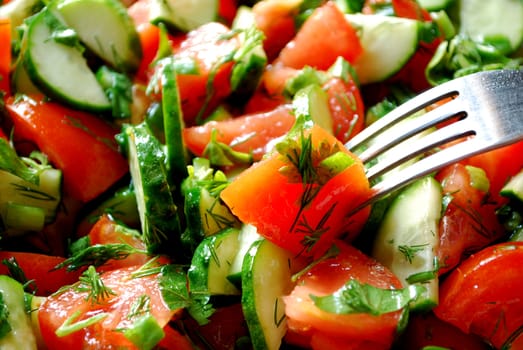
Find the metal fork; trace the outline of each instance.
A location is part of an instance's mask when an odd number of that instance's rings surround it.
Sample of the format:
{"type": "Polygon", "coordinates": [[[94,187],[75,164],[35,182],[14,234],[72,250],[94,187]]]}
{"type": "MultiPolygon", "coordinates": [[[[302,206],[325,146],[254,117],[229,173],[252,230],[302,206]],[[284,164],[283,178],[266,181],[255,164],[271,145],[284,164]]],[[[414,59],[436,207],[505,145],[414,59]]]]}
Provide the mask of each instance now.
{"type": "Polygon", "coordinates": [[[372,195],[352,211],[353,213],[423,176],[468,157],[523,140],[523,70],[498,70],[476,73],[453,80],[435,87],[406,102],[375,122],[353,138],[344,146],[356,153],[367,167],[367,175],[372,184],[372,195]],[[376,159],[392,147],[399,147],[406,144],[407,151],[395,153],[392,157],[385,157],[381,162],[376,159]],[[440,105],[420,116],[409,118],[414,114],[435,103],[440,105]],[[379,178],[391,170],[395,173],[379,178]],[[446,121],[448,125],[440,127],[446,121]]]}

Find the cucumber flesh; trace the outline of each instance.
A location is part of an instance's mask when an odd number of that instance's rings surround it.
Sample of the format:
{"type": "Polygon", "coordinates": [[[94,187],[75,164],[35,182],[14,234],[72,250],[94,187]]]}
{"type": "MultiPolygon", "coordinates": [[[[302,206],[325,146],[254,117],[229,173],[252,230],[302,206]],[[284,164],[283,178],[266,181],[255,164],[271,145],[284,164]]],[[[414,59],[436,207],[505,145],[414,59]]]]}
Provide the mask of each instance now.
{"type": "Polygon", "coordinates": [[[519,200],[521,202],[523,202],[523,171],[521,171],[511,178],[500,191],[500,194],[506,197],[519,200]]]}
{"type": "Polygon", "coordinates": [[[30,316],[26,312],[23,286],[18,282],[10,277],[5,275],[0,275],[0,291],[4,303],[8,311],[7,321],[12,330],[0,339],[0,348],[6,350],[37,350],[37,341],[32,326],[30,316]]]}
{"type": "Polygon", "coordinates": [[[262,239],[253,243],[244,258],[242,269],[242,306],[254,350],[278,350],[286,331],[283,296],[291,292],[293,284],[291,280],[292,275],[291,266],[292,257],[289,252],[275,245],[268,240],[262,239]]]}
{"type": "Polygon", "coordinates": [[[133,71],[137,69],[141,61],[142,53],[139,37],[133,21],[120,1],[116,0],[64,0],[56,3],[56,9],[67,25],[76,31],[81,41],[108,64],[120,71],[133,71]]]}
{"type": "Polygon", "coordinates": [[[229,272],[227,278],[238,287],[241,287],[241,283],[242,267],[244,258],[252,244],[256,241],[262,239],[262,236],[258,234],[256,227],[252,225],[248,224],[244,224],[242,227],[238,236],[239,244],[239,248],[237,253],[230,267],[229,272]]]}
{"type": "Polygon", "coordinates": [[[379,261],[397,275],[404,285],[408,286],[412,277],[425,275],[430,277],[420,283],[427,288],[426,293],[418,298],[411,307],[415,309],[430,309],[438,303],[438,288],[437,267],[435,261],[439,241],[438,228],[442,207],[442,194],[441,185],[433,177],[425,177],[413,183],[400,192],[390,205],[378,230],[373,249],[372,255],[379,261]]]}
{"type": "Polygon", "coordinates": [[[51,23],[59,21],[47,8],[31,18],[26,34],[27,46],[23,54],[23,61],[28,74],[32,81],[48,95],[74,107],[95,112],[110,110],[112,105],[87,63],[81,52],[78,48],[59,43],[52,39],[54,29],[51,23]]]}
{"type": "Polygon", "coordinates": [[[434,11],[443,10],[447,8],[453,0],[418,0],[418,3],[424,8],[429,11],[434,11]]]}
{"type": "Polygon", "coordinates": [[[346,18],[352,26],[358,30],[358,34],[363,48],[363,53],[354,64],[357,76],[361,84],[366,84],[383,81],[398,72],[413,55],[416,51],[418,46],[418,31],[419,23],[415,20],[390,16],[379,15],[345,14],[346,18]]]}
{"type": "Polygon", "coordinates": [[[474,39],[482,41],[484,38],[500,36],[506,37],[510,42],[512,49],[515,50],[520,47],[523,41],[523,1],[519,0],[497,0],[493,1],[477,0],[460,0],[459,3],[460,32],[469,35],[474,39]]]}
{"type": "Polygon", "coordinates": [[[239,246],[239,229],[231,228],[206,238],[199,244],[195,251],[188,273],[188,278],[191,292],[198,293],[208,293],[212,295],[235,295],[239,294],[239,289],[227,279],[231,263],[238,252],[239,246]]]}
{"type": "Polygon", "coordinates": [[[163,23],[171,30],[177,30],[187,32],[196,28],[206,23],[212,22],[216,20],[218,13],[218,0],[151,0],[149,10],[149,19],[151,23],[156,24],[163,23]]]}

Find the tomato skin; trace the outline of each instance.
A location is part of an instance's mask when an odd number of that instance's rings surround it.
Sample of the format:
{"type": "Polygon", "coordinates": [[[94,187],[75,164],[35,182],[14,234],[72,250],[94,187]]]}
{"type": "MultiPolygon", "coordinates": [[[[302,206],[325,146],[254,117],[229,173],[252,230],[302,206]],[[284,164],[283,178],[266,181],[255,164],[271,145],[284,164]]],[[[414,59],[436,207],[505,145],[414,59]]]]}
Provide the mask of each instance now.
{"type": "Polygon", "coordinates": [[[105,191],[123,177],[128,171],[128,162],[119,151],[115,139],[117,130],[95,115],[71,109],[53,102],[48,102],[41,96],[32,96],[27,98],[16,100],[13,96],[7,99],[6,106],[14,126],[16,140],[33,142],[49,159],[57,168],[62,170],[65,191],[73,197],[83,202],[90,201],[105,191]]]}
{"type": "Polygon", "coordinates": [[[498,239],[504,234],[504,229],[497,219],[495,211],[497,206],[486,200],[488,194],[472,186],[469,173],[464,165],[459,163],[444,168],[437,174],[436,179],[442,183],[444,195],[449,195],[453,198],[448,205],[440,221],[439,229],[440,235],[440,242],[438,250],[438,259],[440,263],[440,275],[455,267],[465,254],[476,251],[498,239]]]}
{"type": "Polygon", "coordinates": [[[411,313],[409,316],[409,322],[406,330],[401,336],[399,347],[404,350],[418,350],[428,346],[438,346],[449,349],[472,350],[489,350],[489,346],[474,334],[466,334],[456,327],[438,318],[432,313],[423,314],[419,313],[411,313]]]}
{"type": "Polygon", "coordinates": [[[501,348],[506,339],[523,324],[523,280],[521,276],[521,267],[523,263],[523,242],[508,242],[492,245],[471,256],[450,273],[440,286],[440,304],[433,310],[437,317],[456,326],[464,332],[476,334],[490,342],[496,348],[501,348]]]}
{"type": "MultiPolygon", "coordinates": [[[[330,247],[333,239],[345,233],[350,240],[358,234],[369,213],[368,208],[363,210],[348,218],[347,213],[370,193],[369,184],[360,161],[355,158],[352,164],[334,176],[322,186],[309,204],[300,211],[300,204],[305,189],[301,182],[292,182],[279,170],[288,164],[275,152],[241,173],[228,187],[221,192],[221,197],[231,210],[242,222],[249,223],[257,227],[259,233],[277,245],[297,254],[316,256],[320,255],[330,247]],[[310,249],[305,252],[303,243],[306,238],[310,237],[310,233],[296,229],[296,224],[304,221],[313,228],[321,224],[325,231],[310,249]]],[[[334,136],[317,126],[310,129],[313,147],[317,148],[319,143],[326,140],[331,145],[338,144],[341,150],[352,156],[334,136]]]]}
{"type": "MultiPolygon", "coordinates": [[[[35,294],[39,296],[47,296],[55,292],[64,285],[71,284],[77,281],[79,276],[79,272],[68,272],[63,269],[55,270],[54,268],[66,259],[59,256],[55,256],[36,253],[7,251],[0,251],[0,262],[7,260],[14,259],[23,271],[27,279],[34,281],[36,288],[35,294]]],[[[7,275],[8,271],[6,265],[0,263],[0,274],[7,275]]]]}
{"type": "MultiPolygon", "coordinates": [[[[240,45],[236,37],[225,39],[226,35],[231,30],[224,25],[216,22],[212,22],[203,25],[189,32],[179,44],[175,44],[175,57],[192,59],[197,63],[198,74],[177,74],[177,79],[184,119],[187,126],[192,126],[202,122],[198,118],[204,117],[231,93],[230,77],[234,63],[231,61],[223,62],[223,58],[229,55],[240,45]],[[208,80],[212,78],[212,91],[210,99],[206,105],[208,94],[208,80]]],[[[162,69],[161,65],[156,69],[162,69]]]]}
{"type": "Polygon", "coordinates": [[[12,56],[11,53],[11,21],[7,18],[0,18],[0,91],[5,92],[5,95],[10,95],[10,73],[12,56]]]}
{"type": "Polygon", "coordinates": [[[363,130],[365,122],[364,105],[360,91],[353,79],[351,78],[346,83],[343,79],[335,77],[326,82],[323,87],[327,91],[329,107],[333,122],[333,132],[337,139],[344,143],[362,130],[363,130]]]}
{"type": "Polygon", "coordinates": [[[270,141],[285,134],[291,128],[295,121],[295,117],[292,114],[288,105],[282,105],[282,106],[268,112],[250,114],[223,121],[212,121],[200,126],[191,127],[183,129],[183,137],[188,149],[194,154],[198,156],[203,155],[205,148],[210,141],[212,130],[217,130],[216,141],[230,145],[236,143],[232,148],[238,152],[252,153],[254,160],[260,160],[263,155],[267,152],[267,147],[270,141]],[[243,139],[246,141],[237,142],[243,139]]]}
{"type": "Polygon", "coordinates": [[[288,325],[291,331],[310,337],[310,342],[318,344],[313,348],[321,349],[320,344],[351,344],[349,348],[357,349],[362,342],[367,342],[368,346],[374,344],[377,348],[384,349],[391,346],[401,315],[401,311],[375,316],[360,313],[341,315],[326,312],[316,307],[310,297],[311,293],[318,296],[331,294],[340,288],[350,279],[355,279],[362,283],[367,283],[379,288],[401,288],[401,283],[395,275],[376,261],[355,248],[343,242],[336,241],[336,245],[339,249],[339,253],[334,257],[321,261],[300,277],[290,295],[284,297],[286,315],[289,321],[288,325]]]}
{"type": "Polygon", "coordinates": [[[285,66],[293,68],[300,69],[307,65],[317,69],[326,70],[334,63],[336,59],[340,56],[352,63],[359,57],[363,50],[356,31],[345,18],[343,14],[335,4],[329,1],[320,7],[314,10],[310,17],[305,21],[296,35],[281,51],[276,61],[281,63],[285,66]]]}
{"type": "Polygon", "coordinates": [[[281,50],[296,34],[295,23],[295,18],[298,12],[300,1],[295,1],[264,0],[256,3],[252,8],[257,27],[264,33],[265,37],[263,45],[269,61],[270,62],[276,58],[281,50]]]}
{"type": "Polygon", "coordinates": [[[78,292],[73,285],[60,293],[54,294],[47,298],[40,307],[38,317],[43,339],[48,349],[87,349],[116,348],[137,349],[118,329],[128,327],[133,321],[128,318],[133,304],[140,297],[145,294],[149,297],[151,313],[161,327],[165,326],[177,311],[171,311],[164,303],[159,290],[157,275],[150,275],[137,278],[130,278],[130,274],[141,266],[135,266],[109,271],[101,275],[104,285],[112,290],[115,295],[96,303],[92,303],[86,299],[86,292],[78,292]],[[79,312],[80,316],[78,320],[85,319],[103,312],[108,313],[107,317],[95,324],[62,337],[57,336],[55,332],[65,321],[72,316],[75,312],[79,312]]]}
{"type": "Polygon", "coordinates": [[[218,307],[211,317],[206,325],[198,325],[194,319],[190,318],[184,319],[184,327],[191,338],[195,341],[198,348],[204,348],[220,350],[221,349],[235,349],[237,340],[243,337],[249,337],[249,332],[244,317],[242,307],[240,303],[234,303],[234,304],[218,307]]]}
{"type": "MultiPolygon", "coordinates": [[[[118,225],[108,214],[103,214],[89,232],[90,245],[102,244],[121,243],[125,243],[135,248],[143,251],[147,251],[145,243],[137,237],[125,233],[118,230],[118,225]]],[[[149,258],[147,254],[143,253],[132,253],[124,259],[118,260],[111,259],[101,266],[96,269],[99,271],[104,271],[144,264],[149,258]]]]}

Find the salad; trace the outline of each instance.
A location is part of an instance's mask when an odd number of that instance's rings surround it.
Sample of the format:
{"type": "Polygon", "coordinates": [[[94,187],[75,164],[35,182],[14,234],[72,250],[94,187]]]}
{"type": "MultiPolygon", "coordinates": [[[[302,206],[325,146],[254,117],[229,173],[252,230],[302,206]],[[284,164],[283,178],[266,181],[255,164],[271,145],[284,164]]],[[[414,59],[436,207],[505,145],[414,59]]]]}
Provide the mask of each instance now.
{"type": "MultiPolygon", "coordinates": [[[[519,0],[149,0],[5,0],[0,3],[0,343],[0,349],[446,349],[523,349],[523,235],[523,142],[472,157],[420,179],[354,214],[350,211],[369,196],[372,188],[358,155],[368,144],[351,152],[343,145],[367,126],[418,93],[453,78],[485,70],[522,68],[523,2],[519,0]]],[[[392,149],[376,161],[383,160],[402,149],[392,149]]],[[[424,110],[410,118],[423,118],[424,110]]]]}

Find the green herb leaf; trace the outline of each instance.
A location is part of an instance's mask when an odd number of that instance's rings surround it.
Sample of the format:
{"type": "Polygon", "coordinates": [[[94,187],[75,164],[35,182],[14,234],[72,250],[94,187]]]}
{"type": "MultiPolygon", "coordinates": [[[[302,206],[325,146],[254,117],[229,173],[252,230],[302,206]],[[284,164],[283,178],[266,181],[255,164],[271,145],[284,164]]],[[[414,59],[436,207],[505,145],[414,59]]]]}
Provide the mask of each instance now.
{"type": "Polygon", "coordinates": [[[412,301],[425,290],[425,286],[415,285],[400,289],[383,289],[372,286],[368,284],[362,284],[358,281],[354,279],[350,279],[346,284],[337,291],[331,295],[325,296],[315,296],[311,295],[311,298],[317,307],[327,312],[338,314],[366,313],[377,316],[383,314],[400,310],[407,306],[412,301]]]}
{"type": "Polygon", "coordinates": [[[7,305],[5,304],[4,297],[4,293],[0,291],[0,339],[1,339],[5,336],[11,332],[12,328],[9,322],[9,311],[7,305]]]}
{"type": "Polygon", "coordinates": [[[79,277],[79,281],[75,288],[78,293],[87,292],[86,300],[94,304],[96,303],[100,303],[112,296],[116,295],[111,289],[105,286],[102,280],[100,274],[96,270],[94,266],[89,266],[89,268],[79,277]]]}

